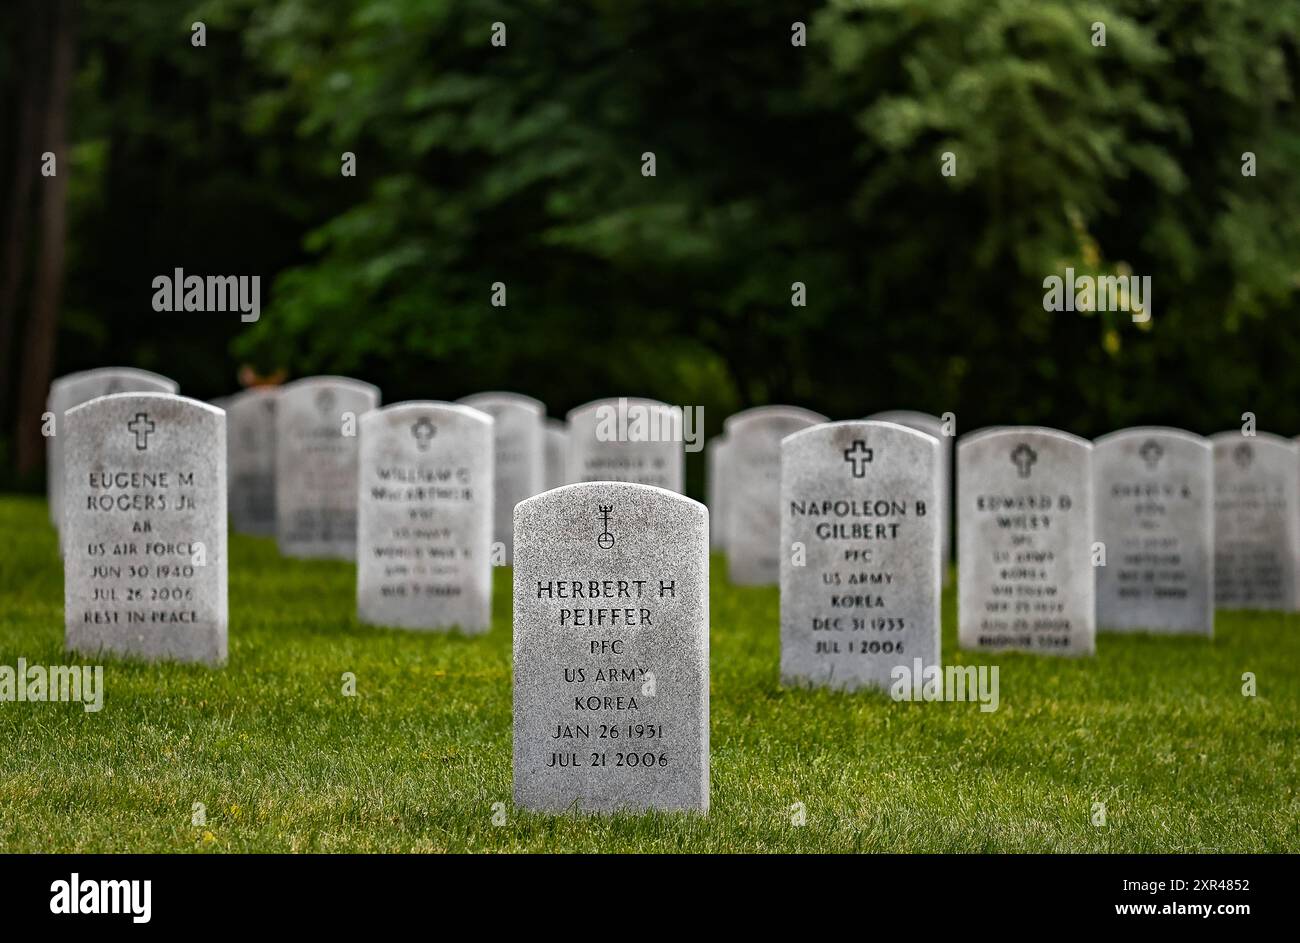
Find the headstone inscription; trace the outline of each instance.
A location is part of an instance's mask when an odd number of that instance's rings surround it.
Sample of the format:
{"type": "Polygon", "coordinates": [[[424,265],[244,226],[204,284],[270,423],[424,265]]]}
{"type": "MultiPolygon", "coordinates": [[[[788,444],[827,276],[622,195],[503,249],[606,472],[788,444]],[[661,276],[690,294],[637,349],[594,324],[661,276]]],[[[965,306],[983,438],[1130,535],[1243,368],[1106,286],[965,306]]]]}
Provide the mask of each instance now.
{"type": "Polygon", "coordinates": [[[797,407],[775,405],[750,409],[729,417],[723,425],[729,442],[728,463],[732,485],[731,493],[725,502],[725,527],[729,580],[736,585],[774,585],[779,582],[780,558],[790,550],[780,545],[780,443],[786,436],[827,421],[825,416],[797,407]]]}
{"type": "Polygon", "coordinates": [[[512,560],[513,528],[513,512],[516,504],[545,490],[544,420],[546,407],[538,400],[519,394],[504,392],[485,392],[461,398],[458,402],[486,413],[494,419],[494,511],[493,540],[504,547],[503,562],[508,563],[512,560]]]}
{"type": "Polygon", "coordinates": [[[1095,440],[1093,455],[1097,537],[1105,551],[1105,564],[1096,568],[1097,622],[1100,629],[1212,635],[1214,619],[1213,515],[1214,502],[1212,449],[1208,440],[1181,430],[1157,427],[1140,427],[1116,431],[1095,440]]]}
{"type": "Polygon", "coordinates": [[[566,424],[562,421],[548,418],[545,423],[545,486],[547,490],[567,484],[568,432],[566,424]]]}
{"type": "Polygon", "coordinates": [[[433,402],[407,402],[369,411],[360,420],[360,487],[358,501],[358,553],[357,584],[358,618],[365,623],[415,629],[458,629],[467,633],[484,633],[490,628],[493,431],[491,417],[467,406],[433,402]]]}
{"type": "Polygon", "coordinates": [[[1295,610],[1300,602],[1297,598],[1298,516],[1300,505],[1300,447],[1290,440],[1264,432],[1249,436],[1233,431],[1210,436],[1214,460],[1215,516],[1215,599],[1221,609],[1295,610]]]}
{"type": "Polygon", "coordinates": [[[254,387],[223,398],[227,422],[229,509],[232,528],[235,532],[263,536],[273,536],[276,531],[276,405],[279,387],[254,387]]]}
{"type": "Polygon", "coordinates": [[[573,483],[591,481],[626,481],[662,487],[680,493],[684,487],[684,446],[681,409],[655,400],[622,397],[593,401],[568,412],[569,443],[568,478],[573,483]]]}
{"type": "Polygon", "coordinates": [[[359,456],[357,432],[360,416],[379,405],[379,391],[373,385],[344,377],[322,376],[300,379],[280,387],[276,408],[276,489],[277,541],[282,555],[299,558],[355,559],[359,456]]]}
{"type": "Polygon", "coordinates": [[[126,392],[147,392],[178,393],[178,384],[167,377],[149,371],[122,367],[105,367],[69,374],[55,379],[51,384],[47,400],[47,408],[54,418],[53,436],[46,439],[47,493],[50,518],[56,529],[62,528],[62,489],[64,482],[63,457],[64,441],[62,425],[64,415],[68,409],[100,396],[126,392]]]}
{"type": "Polygon", "coordinates": [[[100,654],[223,665],[227,657],[227,533],[225,463],[225,419],[219,409],[198,401],[164,393],[124,393],[100,397],[68,410],[65,416],[65,629],[67,650],[93,656],[100,654]]]}
{"type": "Polygon", "coordinates": [[[520,503],[515,511],[514,618],[514,796],[517,806],[537,811],[707,810],[709,802],[709,652],[708,513],[702,504],[664,489],[620,481],[571,484],[520,503]]]}
{"type": "Polygon", "coordinates": [[[967,649],[1019,649],[1043,653],[1090,654],[1095,650],[1095,579],[1092,560],[1093,542],[1092,443],[1065,432],[1037,427],[1001,427],[964,435],[957,445],[958,521],[959,643],[967,649]]]}
{"type": "Polygon", "coordinates": [[[941,444],[933,436],[896,423],[872,421],[823,423],[788,436],[781,444],[781,547],[795,549],[780,561],[781,677],[786,683],[822,685],[846,689],[870,686],[889,689],[894,667],[903,665],[916,677],[940,662],[941,536],[941,444]]]}
{"type": "Polygon", "coordinates": [[[941,522],[943,573],[944,584],[950,581],[950,564],[952,557],[952,470],[954,437],[942,418],[923,412],[908,410],[893,410],[877,413],[866,418],[870,420],[893,422],[925,433],[935,438],[940,443],[939,482],[941,493],[936,517],[941,522]]]}

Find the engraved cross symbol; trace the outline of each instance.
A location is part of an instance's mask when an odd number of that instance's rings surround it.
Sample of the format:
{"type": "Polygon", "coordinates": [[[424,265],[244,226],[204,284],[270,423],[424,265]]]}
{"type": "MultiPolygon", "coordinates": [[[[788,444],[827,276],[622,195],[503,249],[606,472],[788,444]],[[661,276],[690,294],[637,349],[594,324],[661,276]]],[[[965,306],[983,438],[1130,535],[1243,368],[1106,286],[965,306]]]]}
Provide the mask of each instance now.
{"type": "Polygon", "coordinates": [[[1163,448],[1154,440],[1147,440],[1141,447],[1139,451],[1140,455],[1146,463],[1149,469],[1154,469],[1160,460],[1163,454],[1163,448]]]}
{"type": "Polygon", "coordinates": [[[863,439],[854,440],[852,447],[844,450],[844,461],[849,462],[852,466],[853,477],[860,478],[865,476],[867,464],[873,462],[874,450],[867,447],[863,439]]]}
{"type": "Polygon", "coordinates": [[[127,429],[136,435],[136,450],[146,450],[148,446],[148,437],[155,429],[155,423],[150,421],[146,413],[138,413],[127,425],[127,429]]]}
{"type": "Polygon", "coordinates": [[[431,440],[436,434],[436,429],[432,422],[426,417],[422,417],[411,426],[411,432],[415,439],[417,444],[417,448],[421,451],[427,451],[431,440]]]}
{"type": "Polygon", "coordinates": [[[1032,467],[1037,462],[1037,453],[1025,443],[1020,443],[1011,453],[1011,461],[1016,465],[1020,478],[1029,478],[1032,467]]]}

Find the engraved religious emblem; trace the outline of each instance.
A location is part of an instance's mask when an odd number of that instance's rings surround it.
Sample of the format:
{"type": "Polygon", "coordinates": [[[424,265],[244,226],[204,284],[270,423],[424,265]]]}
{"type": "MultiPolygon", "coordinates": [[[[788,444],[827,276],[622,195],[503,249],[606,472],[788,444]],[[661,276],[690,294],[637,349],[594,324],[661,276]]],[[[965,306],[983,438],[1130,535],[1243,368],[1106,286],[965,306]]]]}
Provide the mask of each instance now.
{"type": "Polygon", "coordinates": [[[136,440],[135,444],[137,450],[146,450],[148,446],[148,437],[155,429],[155,423],[151,421],[146,413],[137,413],[133,419],[126,424],[128,431],[134,434],[136,440]]]}
{"type": "Polygon", "coordinates": [[[1247,443],[1242,443],[1235,447],[1233,454],[1234,459],[1238,466],[1243,469],[1249,468],[1254,458],[1253,449],[1251,445],[1247,443]]]}
{"type": "Polygon", "coordinates": [[[858,439],[853,441],[851,448],[845,449],[843,453],[845,462],[850,463],[853,477],[858,478],[865,477],[866,465],[873,461],[874,450],[867,447],[864,440],[858,439]]]}
{"type": "Polygon", "coordinates": [[[1139,454],[1146,463],[1149,470],[1154,470],[1162,457],[1164,451],[1160,444],[1153,439],[1149,439],[1143,444],[1139,450],[1139,454]]]}
{"type": "Polygon", "coordinates": [[[418,451],[427,451],[437,431],[433,423],[426,417],[420,417],[411,427],[411,432],[416,441],[418,451]]]}
{"type": "Polygon", "coordinates": [[[333,409],[335,402],[335,394],[333,390],[327,389],[322,389],[317,394],[315,398],[315,404],[320,413],[326,417],[333,409]]]}
{"type": "Polygon", "coordinates": [[[1015,447],[1010,454],[1010,459],[1016,466],[1020,478],[1024,479],[1030,477],[1032,466],[1037,462],[1037,453],[1027,444],[1022,442],[1015,447]]]}
{"type": "Polygon", "coordinates": [[[597,538],[596,543],[599,548],[609,550],[614,544],[614,538],[609,529],[609,517],[612,510],[612,505],[601,505],[599,508],[603,525],[603,531],[597,538]]]}

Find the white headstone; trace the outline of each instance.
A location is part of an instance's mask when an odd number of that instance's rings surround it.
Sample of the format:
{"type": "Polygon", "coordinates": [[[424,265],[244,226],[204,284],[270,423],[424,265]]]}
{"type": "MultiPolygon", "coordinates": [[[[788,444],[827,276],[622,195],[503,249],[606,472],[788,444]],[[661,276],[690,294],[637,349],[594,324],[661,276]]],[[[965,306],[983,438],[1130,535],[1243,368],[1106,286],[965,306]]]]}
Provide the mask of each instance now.
{"type": "Polygon", "coordinates": [[[229,507],[231,527],[235,532],[263,536],[274,536],[276,529],[276,405],[279,387],[254,387],[223,399],[227,422],[229,507]]]}
{"type": "Polygon", "coordinates": [[[1104,629],[1212,635],[1214,619],[1213,519],[1214,515],[1213,459],[1209,440],[1184,431],[1158,427],[1141,427],[1121,430],[1096,439],[1093,454],[1097,534],[1105,552],[1105,565],[1096,567],[1097,625],[1104,629]]]}
{"type": "Polygon", "coordinates": [[[370,384],[348,378],[323,376],[300,379],[280,387],[276,412],[276,486],[277,542],[282,554],[289,557],[355,559],[358,482],[358,432],[360,416],[379,405],[379,390],[370,384]]]}
{"type": "Polygon", "coordinates": [[[715,552],[725,551],[726,547],[724,522],[727,518],[726,504],[731,489],[727,477],[728,441],[724,434],[709,439],[706,448],[706,502],[710,512],[710,547],[715,552]]]}
{"type": "Polygon", "coordinates": [[[46,440],[47,494],[51,522],[59,529],[62,525],[62,486],[64,481],[63,458],[62,418],[68,409],[100,396],[126,392],[151,392],[178,393],[177,382],[161,375],[140,369],[119,367],[105,367],[69,374],[55,379],[51,384],[46,407],[54,416],[54,435],[46,440]]]}
{"type": "Polygon", "coordinates": [[[512,560],[513,528],[513,512],[516,504],[545,490],[544,405],[538,400],[519,394],[503,392],[485,392],[462,398],[459,402],[489,414],[494,420],[495,468],[493,541],[502,545],[506,564],[512,560]]]}
{"type": "Polygon", "coordinates": [[[889,689],[894,668],[901,665],[917,675],[940,662],[941,534],[940,442],[923,432],[890,422],[860,421],[819,424],[787,437],[781,444],[781,546],[785,551],[780,562],[781,676],[788,683],[807,683],[847,689],[869,686],[889,689]]]}
{"type": "Polygon", "coordinates": [[[101,397],[69,409],[64,416],[66,509],[64,522],[65,624],[67,649],[90,656],[105,654],[221,665],[227,659],[227,530],[225,464],[225,420],[221,410],[199,401],[163,393],[125,393],[101,397]]]}
{"type": "Polygon", "coordinates": [[[597,482],[564,486],[520,503],[515,511],[514,616],[514,796],[517,806],[537,811],[707,810],[709,802],[709,599],[708,514],[702,504],[663,489],[623,482],[597,482]]]}
{"type": "Polygon", "coordinates": [[[684,489],[684,450],[682,409],[654,400],[622,397],[594,401],[571,410],[567,417],[569,436],[568,479],[574,483],[590,481],[625,481],[661,487],[681,493],[684,489]]]}
{"type": "Polygon", "coordinates": [[[954,436],[946,429],[942,418],[923,412],[908,410],[892,410],[870,415],[867,419],[897,423],[925,433],[935,438],[940,443],[939,482],[941,493],[938,515],[941,522],[943,573],[944,582],[948,583],[950,572],[949,566],[952,558],[952,477],[954,436]]]}
{"type": "Polygon", "coordinates": [[[548,418],[545,423],[545,486],[547,490],[567,484],[568,432],[566,424],[562,421],[548,418]]]}
{"type": "Polygon", "coordinates": [[[963,649],[1019,649],[1043,653],[1092,654],[1095,648],[1095,605],[1092,446],[1088,441],[1060,431],[1035,427],[1003,427],[964,435],[957,444],[959,643],[963,649]]]}
{"type": "Polygon", "coordinates": [[[789,550],[780,546],[780,442],[787,436],[827,420],[825,416],[797,407],[775,405],[750,409],[729,417],[723,426],[729,442],[728,462],[732,487],[724,508],[727,518],[724,522],[729,580],[736,585],[775,585],[779,581],[780,557],[789,550]]]}
{"type": "Polygon", "coordinates": [[[1291,610],[1297,609],[1297,567],[1300,520],[1300,448],[1292,441],[1264,432],[1249,437],[1235,431],[1212,435],[1215,496],[1215,594],[1218,607],[1230,609],[1291,610]]]}
{"type": "Polygon", "coordinates": [[[483,633],[490,628],[493,433],[491,416],[469,407],[435,402],[406,402],[367,412],[361,419],[357,586],[358,618],[365,623],[415,629],[458,629],[467,633],[483,633]]]}

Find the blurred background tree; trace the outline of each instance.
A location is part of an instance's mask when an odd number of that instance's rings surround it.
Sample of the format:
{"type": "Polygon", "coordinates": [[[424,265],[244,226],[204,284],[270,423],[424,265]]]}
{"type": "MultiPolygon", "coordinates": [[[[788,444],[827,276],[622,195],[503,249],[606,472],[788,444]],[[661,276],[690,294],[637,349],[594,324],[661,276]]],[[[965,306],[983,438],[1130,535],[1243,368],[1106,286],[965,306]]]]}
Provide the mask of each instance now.
{"type": "MultiPolygon", "coordinates": [[[[1237,426],[1248,409],[1266,430],[1300,433],[1300,324],[1292,314],[1300,281],[1300,127],[1293,94],[1300,63],[1300,1],[1124,0],[819,0],[803,4],[668,0],[205,0],[81,0],[69,121],[68,248],[53,374],[115,362],[160,370],[200,398],[231,392],[240,363],[265,371],[348,373],[379,384],[388,402],[506,388],[541,397],[555,415],[594,397],[628,393],[705,406],[711,432],[731,410],[768,402],[796,402],[844,419],[895,406],[956,413],[960,432],[1003,421],[1051,424],[1088,436],[1133,423],[1160,422],[1206,432],[1237,426]],[[262,320],[243,326],[236,315],[153,313],[151,279],[179,267],[200,274],[261,274],[262,320]],[[1045,312],[1043,278],[1071,267],[1088,275],[1130,271],[1153,278],[1152,320],[1138,325],[1125,313],[1045,312]],[[206,23],[207,46],[191,46],[193,22],[206,23]],[[490,304],[496,282],[506,285],[507,306],[490,304]],[[343,153],[355,154],[356,176],[342,175],[343,153]],[[792,305],[793,283],[806,286],[806,306],[792,305]],[[1254,154],[1256,176],[1242,176],[1244,153],[1254,154]]],[[[0,96],[21,103],[24,29],[4,32],[0,96]]],[[[4,349],[7,389],[43,384],[14,346],[4,349]]],[[[1,181],[13,180],[29,149],[5,149],[1,181]]],[[[33,319],[28,288],[14,307],[20,336],[33,319]]],[[[22,118],[17,107],[4,111],[4,139],[22,118]]]]}

